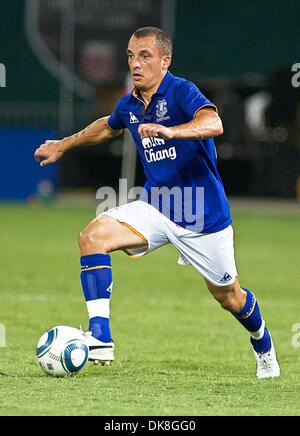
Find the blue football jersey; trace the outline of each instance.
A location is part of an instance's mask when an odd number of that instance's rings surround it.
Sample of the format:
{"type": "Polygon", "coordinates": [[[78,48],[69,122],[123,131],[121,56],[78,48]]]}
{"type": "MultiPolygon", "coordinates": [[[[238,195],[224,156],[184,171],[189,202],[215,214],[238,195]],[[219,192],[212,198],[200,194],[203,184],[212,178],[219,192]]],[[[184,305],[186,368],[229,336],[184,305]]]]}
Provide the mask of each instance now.
{"type": "Polygon", "coordinates": [[[216,108],[200,91],[195,84],[182,78],[175,77],[168,71],[154,96],[146,108],[140,94],[135,90],[121,97],[108,121],[109,125],[112,129],[121,129],[128,128],[132,135],[144,168],[146,179],[145,189],[149,194],[147,200],[178,225],[187,228],[203,233],[212,233],[220,231],[231,224],[230,208],[225,193],[223,184],[217,169],[217,157],[213,137],[205,140],[183,139],[176,139],[166,140],[158,138],[141,138],[138,133],[139,124],[154,123],[170,127],[184,124],[192,120],[199,109],[210,106],[216,108]],[[172,195],[167,195],[169,202],[163,201],[160,188],[168,188],[172,195]]]}

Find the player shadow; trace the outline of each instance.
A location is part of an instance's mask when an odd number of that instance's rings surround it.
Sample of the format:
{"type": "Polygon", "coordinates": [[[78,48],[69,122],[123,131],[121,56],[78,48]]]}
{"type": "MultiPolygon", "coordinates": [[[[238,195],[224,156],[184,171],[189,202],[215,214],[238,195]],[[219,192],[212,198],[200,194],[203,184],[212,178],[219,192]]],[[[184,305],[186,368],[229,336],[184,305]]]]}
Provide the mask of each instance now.
{"type": "Polygon", "coordinates": [[[22,379],[28,379],[45,378],[48,376],[41,374],[27,374],[29,375],[14,374],[4,373],[0,372],[0,378],[5,378],[22,379]]]}

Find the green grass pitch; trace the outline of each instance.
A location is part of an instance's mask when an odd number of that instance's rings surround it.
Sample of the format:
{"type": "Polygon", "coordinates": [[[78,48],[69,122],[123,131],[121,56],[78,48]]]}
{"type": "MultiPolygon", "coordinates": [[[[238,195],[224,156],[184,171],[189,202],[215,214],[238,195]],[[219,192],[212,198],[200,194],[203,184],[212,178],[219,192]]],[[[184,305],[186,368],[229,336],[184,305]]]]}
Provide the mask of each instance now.
{"type": "Polygon", "coordinates": [[[282,378],[274,380],[256,380],[254,359],[247,334],[231,315],[221,309],[209,294],[200,275],[190,267],[177,266],[177,251],[170,245],[140,260],[132,260],[122,253],[113,254],[114,288],[112,298],[112,331],[116,346],[116,361],[111,367],[88,365],[76,377],[56,379],[46,376],[36,364],[35,348],[40,335],[49,328],[56,325],[87,326],[87,316],[79,279],[79,259],[76,234],[94,217],[95,211],[91,209],[28,208],[21,206],[0,206],[1,227],[0,308],[0,323],[6,326],[7,347],[0,348],[0,415],[279,415],[300,415],[300,349],[292,346],[292,325],[300,323],[299,302],[300,280],[299,254],[300,240],[300,215],[252,213],[241,212],[233,214],[236,234],[236,255],[241,284],[255,291],[263,314],[273,335],[282,369],[282,378]]]}

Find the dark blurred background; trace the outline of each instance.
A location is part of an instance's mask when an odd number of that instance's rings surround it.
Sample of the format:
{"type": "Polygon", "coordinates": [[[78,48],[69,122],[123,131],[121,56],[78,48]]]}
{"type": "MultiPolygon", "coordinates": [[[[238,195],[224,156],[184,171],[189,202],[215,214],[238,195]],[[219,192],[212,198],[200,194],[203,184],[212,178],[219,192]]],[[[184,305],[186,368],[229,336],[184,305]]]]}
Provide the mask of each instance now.
{"type": "Polygon", "coordinates": [[[229,195],[243,196],[300,198],[300,80],[296,76],[300,61],[300,3],[296,0],[254,0],[247,2],[235,0],[101,0],[2,0],[0,4],[0,144],[1,153],[0,174],[0,201],[19,200],[34,201],[40,197],[51,197],[54,193],[92,191],[104,185],[117,187],[119,177],[128,177],[130,184],[143,185],[144,175],[128,136],[99,146],[80,148],[68,152],[58,165],[42,169],[33,161],[33,150],[46,139],[60,138],[81,129],[97,118],[111,113],[118,98],[128,87],[126,48],[129,37],[136,28],[151,25],[162,27],[173,35],[174,41],[174,59],[171,72],[191,80],[217,105],[224,125],[224,135],[216,140],[219,159],[219,168],[229,195]]]}

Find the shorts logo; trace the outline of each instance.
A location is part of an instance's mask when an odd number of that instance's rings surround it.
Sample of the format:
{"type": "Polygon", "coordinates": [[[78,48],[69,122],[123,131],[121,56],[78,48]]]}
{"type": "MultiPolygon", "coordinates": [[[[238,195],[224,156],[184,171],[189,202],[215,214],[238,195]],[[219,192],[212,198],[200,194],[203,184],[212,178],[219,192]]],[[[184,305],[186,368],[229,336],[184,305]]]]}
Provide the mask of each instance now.
{"type": "Polygon", "coordinates": [[[129,113],[130,119],[130,124],[137,123],[139,123],[139,121],[137,117],[131,112],[129,113]]]}
{"type": "Polygon", "coordinates": [[[226,272],[223,277],[220,281],[222,283],[226,283],[232,279],[232,277],[226,272]]]}

